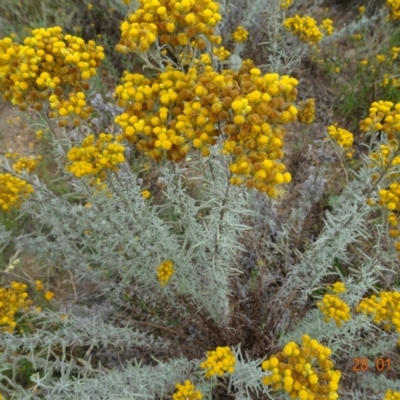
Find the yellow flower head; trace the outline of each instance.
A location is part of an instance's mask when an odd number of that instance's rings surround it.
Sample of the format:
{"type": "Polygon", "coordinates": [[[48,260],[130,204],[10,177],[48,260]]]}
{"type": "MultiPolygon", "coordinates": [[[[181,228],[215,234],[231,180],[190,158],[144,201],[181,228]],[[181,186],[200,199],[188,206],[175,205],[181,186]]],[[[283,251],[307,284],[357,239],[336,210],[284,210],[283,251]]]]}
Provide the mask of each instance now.
{"type": "Polygon", "coordinates": [[[341,147],[347,149],[351,148],[353,144],[353,134],[350,132],[342,128],[337,128],[336,125],[332,125],[327,128],[328,134],[332,139],[334,141],[341,147]]]}
{"type": "Polygon", "coordinates": [[[174,272],[174,267],[173,269],[174,263],[170,260],[166,260],[158,266],[157,271],[157,276],[161,286],[165,286],[169,281],[174,272]]]}
{"type": "Polygon", "coordinates": [[[293,2],[293,0],[280,0],[280,8],[285,9],[287,9],[291,6],[293,2]]]}
{"type": "Polygon", "coordinates": [[[0,211],[7,212],[13,207],[19,208],[23,201],[29,197],[34,191],[33,187],[24,180],[7,173],[3,173],[5,174],[0,174],[0,211]]]}
{"type": "Polygon", "coordinates": [[[21,310],[25,311],[29,311],[30,306],[34,303],[30,300],[27,291],[27,285],[22,283],[13,281],[9,288],[0,288],[0,332],[5,332],[12,333],[16,327],[17,323],[14,318],[16,313],[21,310]]]}
{"type": "Polygon", "coordinates": [[[301,17],[298,15],[293,16],[295,17],[290,17],[284,20],[283,25],[288,31],[298,36],[300,40],[314,46],[322,39],[323,35],[319,28],[318,29],[317,23],[313,18],[308,16],[301,17]]]}
{"type": "Polygon", "coordinates": [[[110,134],[101,133],[97,140],[93,134],[87,136],[82,142],[80,147],[74,147],[68,152],[67,157],[70,162],[66,168],[67,171],[72,173],[78,178],[85,176],[97,176],[103,181],[107,175],[107,172],[116,172],[120,169],[118,165],[125,161],[124,150],[125,152],[125,147],[114,140],[114,136],[110,134]]]}
{"type": "Polygon", "coordinates": [[[234,41],[237,42],[243,42],[247,40],[249,34],[248,32],[243,26],[239,25],[236,29],[232,35],[234,41]]]}
{"type": "Polygon", "coordinates": [[[145,190],[141,192],[141,194],[143,197],[143,198],[147,199],[151,197],[151,193],[147,190],[145,190]]]}
{"type": "Polygon", "coordinates": [[[323,20],[320,26],[321,29],[325,31],[327,35],[332,35],[334,30],[333,25],[333,21],[329,19],[324,19],[326,20],[323,20]]]}
{"type": "MultiPolygon", "coordinates": [[[[0,90],[3,94],[4,99],[19,107],[20,111],[25,111],[30,106],[39,111],[50,108],[48,115],[51,119],[62,117],[59,121],[59,126],[65,126],[70,122],[77,126],[92,113],[93,109],[85,103],[82,90],[87,90],[89,86],[87,80],[96,74],[96,69],[105,57],[103,47],[97,45],[91,40],[85,42],[82,38],[68,34],[64,34],[61,27],[56,26],[48,28],[40,28],[31,30],[31,36],[25,38],[22,44],[13,41],[11,37],[0,39],[0,74],[3,78],[0,83],[0,90]]],[[[90,2],[87,8],[91,8],[90,2]]]]}
{"type": "Polygon", "coordinates": [[[400,392],[398,391],[393,391],[389,389],[388,389],[385,394],[385,396],[383,400],[400,400],[400,392]]]}
{"type": "Polygon", "coordinates": [[[386,0],[386,2],[385,4],[389,11],[388,21],[389,20],[396,20],[400,18],[400,4],[398,0],[386,0]]]}
{"type": "Polygon", "coordinates": [[[317,302],[317,306],[325,316],[324,322],[329,322],[333,318],[338,326],[340,326],[345,322],[351,319],[350,308],[347,304],[336,295],[326,294],[320,302],[317,302]]]}
{"type": "Polygon", "coordinates": [[[51,301],[53,299],[54,295],[54,293],[50,291],[47,291],[45,294],[45,296],[46,300],[51,301]]]}
{"type": "Polygon", "coordinates": [[[225,373],[233,373],[235,368],[236,360],[235,356],[232,350],[228,347],[217,347],[216,350],[210,351],[207,352],[207,358],[200,366],[201,368],[206,369],[205,376],[207,379],[214,375],[221,376],[225,373]]]}
{"type": "Polygon", "coordinates": [[[331,354],[331,350],[321,344],[316,340],[311,338],[307,335],[303,335],[302,340],[302,345],[300,346],[295,342],[290,342],[285,345],[282,351],[263,362],[261,368],[269,373],[262,378],[263,385],[271,386],[274,391],[282,389],[293,397],[303,399],[318,398],[319,393],[319,387],[324,386],[330,389],[326,394],[328,399],[334,399],[338,398],[337,391],[339,382],[341,375],[340,371],[332,370],[333,366],[333,362],[328,358],[331,354]]]}
{"type": "Polygon", "coordinates": [[[177,390],[173,395],[172,398],[174,400],[198,400],[202,399],[202,395],[200,391],[196,390],[194,385],[193,384],[190,380],[186,380],[183,384],[179,383],[178,382],[175,386],[177,390]]]}
{"type": "Polygon", "coordinates": [[[391,292],[386,292],[384,291],[379,293],[379,295],[372,295],[371,297],[363,299],[356,308],[356,311],[366,314],[371,314],[374,323],[382,325],[384,329],[388,331],[393,330],[400,333],[400,293],[395,291],[391,292]]]}

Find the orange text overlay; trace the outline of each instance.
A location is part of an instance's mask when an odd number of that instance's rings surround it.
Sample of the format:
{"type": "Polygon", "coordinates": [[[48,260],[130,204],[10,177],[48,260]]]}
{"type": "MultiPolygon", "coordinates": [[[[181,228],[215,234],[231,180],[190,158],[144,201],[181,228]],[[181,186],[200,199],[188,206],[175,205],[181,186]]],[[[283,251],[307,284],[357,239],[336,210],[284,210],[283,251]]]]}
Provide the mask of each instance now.
{"type": "MultiPolygon", "coordinates": [[[[366,358],[353,358],[353,366],[352,370],[356,372],[363,372],[369,370],[370,367],[373,368],[370,361],[366,358]]],[[[387,371],[390,371],[390,358],[378,358],[375,362],[374,368],[379,372],[387,371]]]]}

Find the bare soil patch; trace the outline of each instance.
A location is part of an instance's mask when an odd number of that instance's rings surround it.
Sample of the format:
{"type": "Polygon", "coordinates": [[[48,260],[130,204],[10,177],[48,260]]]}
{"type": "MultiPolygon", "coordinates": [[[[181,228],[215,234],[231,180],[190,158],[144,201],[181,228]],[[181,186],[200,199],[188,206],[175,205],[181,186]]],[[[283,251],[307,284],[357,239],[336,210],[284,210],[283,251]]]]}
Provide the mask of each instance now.
{"type": "Polygon", "coordinates": [[[3,155],[8,152],[17,152],[21,155],[31,155],[38,154],[36,136],[28,124],[28,120],[17,108],[4,104],[0,104],[0,154],[3,155]]]}

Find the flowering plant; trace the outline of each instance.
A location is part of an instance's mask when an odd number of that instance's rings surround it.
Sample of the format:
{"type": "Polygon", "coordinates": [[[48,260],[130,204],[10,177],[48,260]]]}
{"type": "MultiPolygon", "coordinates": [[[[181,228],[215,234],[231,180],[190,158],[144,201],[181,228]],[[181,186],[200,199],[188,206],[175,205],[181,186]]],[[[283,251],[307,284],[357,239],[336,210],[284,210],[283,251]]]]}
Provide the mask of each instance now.
{"type": "MultiPolygon", "coordinates": [[[[209,0],[140,0],[119,2],[125,13],[114,50],[97,45],[94,40],[67,33],[59,26],[32,29],[25,39],[9,35],[0,40],[0,90],[4,100],[30,116],[44,153],[40,156],[21,156],[11,150],[0,156],[0,248],[9,259],[1,272],[0,303],[0,397],[27,399],[137,398],[218,399],[228,394],[238,399],[275,398],[330,400],[340,398],[364,399],[371,394],[371,386],[387,398],[396,398],[399,381],[395,376],[348,376],[348,360],[361,359],[359,369],[365,373],[379,355],[382,369],[391,364],[380,355],[392,355],[399,342],[400,312],[395,272],[399,253],[399,178],[400,102],[375,100],[359,124],[360,137],[335,123],[324,125],[325,139],[310,145],[314,165],[299,176],[300,161],[291,161],[295,146],[304,140],[300,135],[317,123],[319,99],[304,94],[301,79],[271,66],[286,57],[271,50],[268,67],[238,55],[255,36],[248,19],[261,5],[248,6],[249,13],[225,35],[222,23],[230,12],[228,2],[209,0]],[[132,55],[144,65],[143,72],[131,66],[123,71],[111,93],[94,92],[99,72],[113,50],[125,57],[132,55]],[[342,175],[334,176],[341,187],[336,196],[327,196],[330,171],[341,168],[342,175]],[[310,228],[315,208],[323,206],[318,224],[310,228]],[[356,140],[365,141],[367,156],[355,150],[356,140]],[[350,381],[357,383],[353,394],[347,388],[350,381]]],[[[276,51],[280,35],[311,44],[310,52],[335,32],[329,17],[318,24],[312,17],[296,14],[301,3],[273,0],[266,21],[276,51]]],[[[97,3],[84,4],[87,12],[96,13],[97,3]]]]}

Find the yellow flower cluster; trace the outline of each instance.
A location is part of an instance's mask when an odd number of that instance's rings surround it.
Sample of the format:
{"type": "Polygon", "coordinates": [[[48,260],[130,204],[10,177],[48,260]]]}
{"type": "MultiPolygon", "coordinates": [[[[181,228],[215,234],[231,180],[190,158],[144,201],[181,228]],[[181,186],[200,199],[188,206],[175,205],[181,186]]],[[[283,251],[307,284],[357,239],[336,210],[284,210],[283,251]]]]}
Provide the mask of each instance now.
{"type": "MultiPolygon", "coordinates": [[[[298,119],[298,111],[294,103],[296,99],[298,81],[286,75],[281,77],[275,73],[263,75],[250,60],[246,60],[238,71],[225,70],[219,74],[207,65],[201,73],[195,68],[190,68],[186,73],[169,66],[166,71],[151,79],[147,79],[143,75],[126,73],[121,84],[116,89],[117,104],[125,109],[124,113],[116,117],[115,121],[123,130],[122,135],[117,136],[117,140],[136,144],[136,148],[155,160],[160,161],[165,153],[168,160],[178,162],[184,159],[191,149],[199,149],[204,157],[211,153],[209,147],[217,143],[217,137],[223,134],[223,152],[232,156],[231,171],[234,175],[231,180],[232,185],[245,185],[249,188],[255,188],[273,197],[277,195],[276,185],[290,182],[291,176],[285,170],[285,166],[277,161],[283,158],[283,140],[286,133],[284,125],[298,119]]],[[[301,120],[310,123],[314,115],[314,99],[302,104],[301,120]]]]}
{"type": "Polygon", "coordinates": [[[15,314],[20,310],[28,311],[33,302],[28,298],[29,296],[27,292],[27,285],[13,281],[9,288],[0,288],[0,332],[7,332],[12,333],[14,330],[17,324],[15,320],[15,314]]]}
{"type": "Polygon", "coordinates": [[[385,6],[389,9],[389,14],[388,19],[391,20],[395,20],[400,19],[400,0],[386,0],[385,6]]]}
{"type": "Polygon", "coordinates": [[[386,59],[385,55],[381,54],[377,54],[375,57],[378,62],[383,63],[386,59]]]}
{"type": "Polygon", "coordinates": [[[40,280],[36,280],[35,283],[35,289],[38,291],[42,291],[44,290],[44,286],[42,281],[40,280]]]}
{"type": "Polygon", "coordinates": [[[320,25],[320,29],[324,31],[325,31],[328,36],[332,35],[334,31],[333,22],[331,19],[324,19],[320,25]]]}
{"type": "MultiPolygon", "coordinates": [[[[379,190],[379,204],[389,210],[388,221],[391,227],[394,228],[389,231],[389,235],[394,238],[400,237],[400,221],[398,213],[400,209],[400,184],[396,182],[391,184],[385,189],[379,190]]],[[[388,150],[389,146],[381,145],[381,150],[385,157],[383,162],[386,166],[387,162],[387,154],[392,153],[388,150]]],[[[400,156],[397,156],[393,161],[392,165],[396,165],[400,164],[400,156]]],[[[400,258],[400,242],[396,242],[394,246],[398,253],[400,258]]],[[[371,199],[367,199],[370,201],[366,204],[373,206],[375,205],[371,199]]],[[[373,153],[370,157],[377,156],[378,158],[378,153],[373,153]]]]}
{"type": "Polygon", "coordinates": [[[35,29],[31,31],[32,36],[25,38],[24,44],[18,44],[8,37],[0,40],[0,90],[3,94],[4,99],[11,102],[22,110],[26,110],[28,106],[32,106],[38,111],[42,110],[42,106],[48,102],[53,110],[50,114],[51,118],[73,114],[86,119],[91,111],[91,107],[87,107],[82,90],[86,90],[90,87],[86,81],[96,74],[96,68],[105,57],[103,47],[97,46],[91,39],[87,44],[82,38],[68,34],[64,35],[61,27],[55,27],[35,29]],[[65,95],[69,93],[69,100],[65,95]]]}
{"type": "MultiPolygon", "coordinates": [[[[21,157],[19,158],[13,163],[12,168],[16,173],[21,174],[24,170],[28,173],[32,173],[36,168],[38,166],[38,162],[42,159],[42,156],[38,155],[40,156],[21,157]]],[[[7,158],[7,153],[6,156],[7,158]]]]}
{"type": "Polygon", "coordinates": [[[400,52],[400,47],[392,47],[389,52],[391,55],[392,60],[396,60],[397,59],[400,52]]]}
{"type": "MultiPolygon", "coordinates": [[[[399,178],[399,173],[392,173],[391,170],[400,164],[400,155],[395,155],[398,150],[398,134],[400,131],[400,103],[394,104],[388,101],[378,101],[371,104],[369,117],[360,122],[360,130],[364,132],[371,132],[380,131],[387,135],[387,144],[380,144],[378,151],[370,153],[371,165],[377,165],[382,168],[386,168],[391,160],[391,165],[385,174],[390,174],[390,178],[392,182],[389,186],[379,191],[379,204],[389,210],[388,220],[393,229],[389,232],[391,237],[400,237],[400,220],[397,211],[400,210],[400,185],[395,181],[399,178]]],[[[395,246],[400,258],[400,242],[396,242],[395,246]]],[[[372,177],[376,179],[380,176],[376,174],[372,177]]],[[[373,205],[373,202],[369,200],[368,204],[373,205]]]]}
{"type": "Polygon", "coordinates": [[[285,9],[287,9],[291,6],[293,2],[293,0],[280,0],[280,8],[285,9]]]}
{"type": "Polygon", "coordinates": [[[34,156],[26,157],[20,157],[19,153],[15,152],[10,152],[5,154],[5,157],[13,161],[12,169],[17,173],[20,174],[24,171],[31,173],[35,170],[38,164],[38,162],[43,158],[40,155],[35,157],[34,156]]]}
{"type": "Polygon", "coordinates": [[[387,390],[385,394],[385,396],[383,400],[400,400],[400,392],[390,391],[392,390],[387,390]]]}
{"type": "Polygon", "coordinates": [[[122,164],[125,160],[124,153],[125,147],[115,141],[113,135],[104,133],[101,133],[96,141],[93,134],[88,135],[82,142],[81,147],[74,147],[69,151],[67,156],[71,164],[67,165],[66,170],[70,172],[79,178],[81,177],[90,175],[99,176],[100,180],[104,180],[107,175],[107,171],[117,172],[119,168],[117,164],[122,164]]]}
{"type": "Polygon", "coordinates": [[[369,298],[363,299],[356,308],[356,311],[361,313],[373,315],[373,322],[377,324],[383,324],[383,328],[387,331],[395,329],[400,334],[400,292],[381,292],[377,295],[373,295],[369,298]]]}
{"type": "Polygon", "coordinates": [[[239,25],[234,32],[233,31],[232,37],[235,42],[243,42],[247,40],[248,38],[249,33],[243,26],[239,25]]]}
{"type": "Polygon", "coordinates": [[[332,125],[327,128],[329,136],[342,147],[346,148],[350,148],[353,144],[353,134],[350,132],[342,128],[337,128],[337,125],[332,125]]]}
{"type": "Polygon", "coordinates": [[[236,360],[235,356],[233,352],[230,348],[226,346],[227,347],[217,347],[216,350],[210,351],[207,352],[207,359],[199,365],[200,367],[207,370],[204,377],[209,378],[215,375],[220,376],[227,372],[232,374],[235,368],[236,360]]]}
{"type": "Polygon", "coordinates": [[[298,112],[298,121],[305,124],[311,124],[315,119],[315,100],[314,98],[310,98],[309,100],[303,101],[299,103],[298,112]]]}
{"type": "Polygon", "coordinates": [[[337,282],[336,282],[331,286],[327,286],[327,289],[330,290],[335,293],[341,293],[346,291],[346,288],[344,283],[340,281],[337,282]]]}
{"type": "MultiPolygon", "coordinates": [[[[331,125],[327,127],[328,134],[332,139],[334,141],[341,147],[347,150],[349,150],[346,154],[347,157],[351,158],[353,153],[350,149],[352,147],[354,138],[352,133],[342,128],[337,128],[337,124],[333,125],[331,125]]],[[[323,140],[327,140],[327,137],[326,139],[323,140]]]]}
{"type": "Polygon", "coordinates": [[[393,139],[393,134],[400,131],[400,103],[395,104],[389,101],[384,101],[380,100],[372,103],[369,112],[369,117],[361,121],[360,122],[360,130],[363,132],[377,131],[381,131],[387,134],[392,134],[392,136],[388,136],[389,140],[393,139]]]}
{"type": "Polygon", "coordinates": [[[271,385],[274,391],[282,389],[290,395],[291,399],[310,400],[334,400],[338,398],[337,392],[341,375],[340,371],[332,369],[334,364],[329,358],[332,350],[318,343],[316,339],[312,339],[307,335],[303,335],[302,340],[302,346],[300,347],[294,342],[290,342],[286,344],[283,350],[262,363],[262,369],[266,371],[272,371],[271,375],[264,376],[263,381],[264,385],[271,385]]]}
{"type": "Polygon", "coordinates": [[[228,59],[230,57],[231,53],[226,49],[222,46],[218,47],[213,47],[213,53],[220,61],[224,61],[228,59]]]}
{"type": "MultiPolygon", "coordinates": [[[[385,206],[388,210],[393,211],[399,211],[400,209],[400,185],[397,183],[393,183],[386,189],[381,189],[379,192],[380,197],[379,202],[380,205],[385,206]]],[[[398,236],[396,235],[390,235],[393,236],[398,236]]]]}
{"type": "Polygon", "coordinates": [[[183,384],[177,383],[175,386],[177,390],[178,391],[174,393],[172,397],[173,400],[199,400],[203,397],[200,391],[194,389],[196,388],[190,380],[186,380],[183,384]]]}
{"type": "Polygon", "coordinates": [[[202,50],[206,45],[202,35],[209,39],[212,44],[220,44],[222,40],[220,36],[215,35],[214,28],[222,18],[218,12],[219,8],[219,3],[212,0],[139,0],[140,5],[134,14],[129,15],[128,20],[121,23],[121,39],[116,48],[119,52],[137,51],[146,52],[158,38],[161,45],[184,46],[189,44],[202,50]]]}
{"type": "Polygon", "coordinates": [[[31,173],[35,170],[38,164],[38,161],[42,159],[42,156],[32,157],[34,156],[30,157],[22,157],[17,160],[12,166],[13,170],[19,174],[20,174],[24,171],[31,173]]]}
{"type": "Polygon", "coordinates": [[[158,266],[157,271],[157,276],[161,286],[165,286],[169,281],[174,272],[174,267],[173,269],[174,263],[170,260],[166,260],[158,266]]]}
{"type": "Polygon", "coordinates": [[[92,112],[93,112],[93,108],[91,106],[87,106],[86,99],[85,101],[86,96],[83,92],[79,91],[76,93],[69,93],[67,98],[62,99],[56,94],[52,94],[49,98],[50,104],[50,108],[55,111],[50,111],[49,114],[50,118],[59,118],[59,126],[66,126],[68,122],[68,116],[75,116],[73,122],[75,126],[80,126],[81,124],[79,117],[83,120],[87,119],[92,112]]]}
{"type": "Polygon", "coordinates": [[[329,294],[325,294],[322,301],[316,303],[321,312],[325,315],[324,322],[328,323],[331,319],[335,319],[336,325],[340,327],[345,322],[351,319],[350,308],[347,304],[336,295],[329,294]]]}
{"type": "Polygon", "coordinates": [[[8,173],[0,173],[0,204],[2,211],[8,212],[11,207],[18,208],[21,204],[30,194],[34,192],[33,187],[25,181],[8,173]]]}
{"type": "Polygon", "coordinates": [[[314,46],[323,38],[323,34],[321,30],[325,31],[327,35],[331,35],[333,32],[332,20],[328,19],[323,20],[319,28],[316,21],[316,20],[308,16],[300,17],[297,13],[294,17],[290,17],[284,20],[283,24],[286,29],[290,32],[298,36],[300,40],[301,40],[313,46],[314,46]]]}

